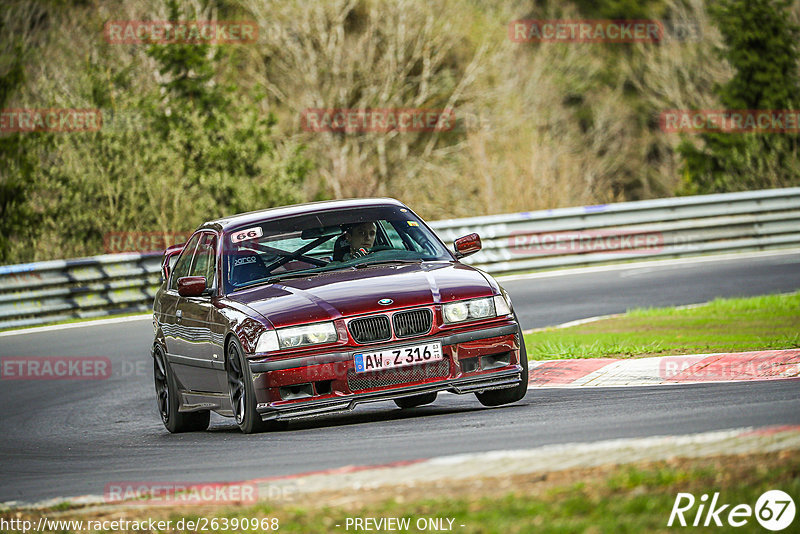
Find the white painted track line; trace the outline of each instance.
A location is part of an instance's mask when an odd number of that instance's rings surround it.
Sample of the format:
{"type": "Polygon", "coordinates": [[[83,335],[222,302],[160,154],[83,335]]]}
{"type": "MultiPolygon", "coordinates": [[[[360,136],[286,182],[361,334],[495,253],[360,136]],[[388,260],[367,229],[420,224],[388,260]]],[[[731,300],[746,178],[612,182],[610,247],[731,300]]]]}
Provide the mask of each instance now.
{"type": "Polygon", "coordinates": [[[55,331],[84,327],[99,326],[115,324],[152,319],[152,313],[146,313],[141,315],[129,316],[124,317],[89,320],[73,323],[60,324],[29,328],[0,332],[0,337],[55,331]]]}

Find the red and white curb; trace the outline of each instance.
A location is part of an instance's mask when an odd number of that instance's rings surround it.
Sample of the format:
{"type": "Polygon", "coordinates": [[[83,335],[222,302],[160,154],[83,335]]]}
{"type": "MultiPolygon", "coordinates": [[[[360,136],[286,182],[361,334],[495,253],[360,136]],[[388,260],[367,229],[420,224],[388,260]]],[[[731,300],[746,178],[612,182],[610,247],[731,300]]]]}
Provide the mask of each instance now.
{"type": "Polygon", "coordinates": [[[584,387],[588,386],[603,387],[634,386],[691,383],[783,379],[800,377],[800,349],[654,357],[632,359],[573,359],[542,361],[530,361],[529,389],[543,387],[584,387]]]}

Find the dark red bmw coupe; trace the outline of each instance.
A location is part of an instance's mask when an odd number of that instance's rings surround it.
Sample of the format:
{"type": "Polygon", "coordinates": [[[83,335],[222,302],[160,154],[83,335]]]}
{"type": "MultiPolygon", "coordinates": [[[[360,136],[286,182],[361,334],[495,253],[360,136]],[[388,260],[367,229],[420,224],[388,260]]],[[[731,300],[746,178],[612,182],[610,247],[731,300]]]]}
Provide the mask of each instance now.
{"type": "Polygon", "coordinates": [[[208,222],[200,226],[186,243],[168,248],[164,255],[162,284],[154,301],[154,339],[152,350],[158,409],[169,432],[203,430],[209,425],[210,410],[234,418],[243,432],[250,433],[267,429],[272,421],[351,410],[359,403],[392,400],[403,409],[435,402],[437,392],[474,393],[483,405],[494,406],[521,400],[527,391],[528,366],[522,334],[507,293],[486,273],[458,261],[482,247],[477,233],[457,239],[452,253],[417,215],[399,201],[388,199],[363,199],[312,203],[253,212],[208,222]]]}

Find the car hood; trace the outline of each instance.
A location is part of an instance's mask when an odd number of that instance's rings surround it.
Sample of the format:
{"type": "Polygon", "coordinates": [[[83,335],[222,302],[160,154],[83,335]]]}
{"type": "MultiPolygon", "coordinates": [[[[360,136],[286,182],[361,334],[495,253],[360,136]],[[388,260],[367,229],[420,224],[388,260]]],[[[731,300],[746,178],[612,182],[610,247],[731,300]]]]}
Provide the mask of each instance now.
{"type": "Polygon", "coordinates": [[[275,283],[256,287],[228,295],[228,299],[246,305],[261,314],[277,328],[294,324],[329,320],[342,317],[415,306],[420,306],[448,302],[455,300],[492,295],[496,290],[481,272],[464,264],[449,262],[382,265],[346,271],[325,272],[303,278],[280,280],[275,283]],[[392,303],[384,306],[377,302],[383,299],[392,299],[392,303]]]}

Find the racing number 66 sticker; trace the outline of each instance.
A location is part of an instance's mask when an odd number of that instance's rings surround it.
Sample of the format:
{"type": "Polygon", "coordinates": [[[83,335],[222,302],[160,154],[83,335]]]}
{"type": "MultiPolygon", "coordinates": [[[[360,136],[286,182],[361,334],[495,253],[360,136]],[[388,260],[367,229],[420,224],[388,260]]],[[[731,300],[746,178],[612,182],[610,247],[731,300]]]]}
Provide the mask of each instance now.
{"type": "Polygon", "coordinates": [[[231,239],[232,243],[237,243],[242,241],[254,239],[263,236],[263,231],[261,227],[255,227],[235,232],[231,235],[231,239]]]}

